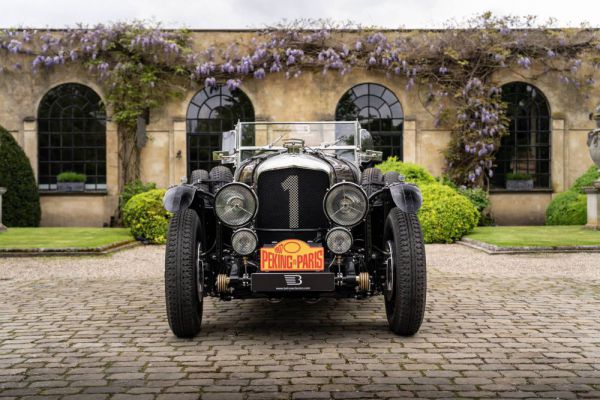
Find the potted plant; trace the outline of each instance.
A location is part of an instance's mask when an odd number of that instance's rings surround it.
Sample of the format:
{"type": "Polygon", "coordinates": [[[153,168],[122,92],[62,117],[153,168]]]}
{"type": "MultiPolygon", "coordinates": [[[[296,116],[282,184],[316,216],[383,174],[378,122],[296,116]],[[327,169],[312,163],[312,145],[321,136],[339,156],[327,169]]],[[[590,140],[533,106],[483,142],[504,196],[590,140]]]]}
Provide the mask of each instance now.
{"type": "Polygon", "coordinates": [[[61,173],[57,176],[57,190],[65,192],[83,192],[85,188],[86,175],[70,171],[66,171],[61,173]]]}
{"type": "Polygon", "coordinates": [[[506,176],[506,190],[513,190],[517,191],[522,190],[529,190],[533,189],[533,178],[530,174],[524,173],[508,173],[506,176]]]}

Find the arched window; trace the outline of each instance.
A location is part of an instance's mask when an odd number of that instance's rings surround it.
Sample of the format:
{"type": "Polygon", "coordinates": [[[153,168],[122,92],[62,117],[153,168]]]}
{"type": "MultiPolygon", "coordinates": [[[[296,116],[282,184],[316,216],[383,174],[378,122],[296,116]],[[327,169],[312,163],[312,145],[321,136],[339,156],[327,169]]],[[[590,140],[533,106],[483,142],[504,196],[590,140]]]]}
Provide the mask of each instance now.
{"type": "Polygon", "coordinates": [[[252,104],[248,97],[239,89],[231,91],[226,86],[219,86],[215,88],[206,88],[198,92],[190,102],[187,113],[187,130],[188,174],[194,169],[204,169],[209,170],[221,162],[212,160],[212,151],[220,150],[222,133],[233,129],[238,121],[254,121],[255,117],[252,104]]]}
{"type": "Polygon", "coordinates": [[[384,160],[390,156],[396,156],[401,160],[403,156],[403,109],[396,95],[389,89],[381,85],[373,83],[365,83],[354,86],[342,96],[337,105],[335,116],[336,120],[359,120],[363,128],[369,130],[373,137],[375,150],[382,151],[384,160]]]}
{"type": "Polygon", "coordinates": [[[38,178],[40,190],[56,190],[56,176],[62,172],[72,171],[85,174],[87,178],[85,186],[86,190],[106,190],[106,114],[104,105],[98,94],[88,87],[77,83],[66,83],[51,89],[42,99],[38,112],[38,178]]]}
{"type": "Polygon", "coordinates": [[[521,82],[514,82],[502,86],[502,98],[507,106],[507,115],[509,119],[508,135],[502,138],[500,147],[496,157],[496,166],[492,180],[493,186],[500,188],[505,188],[508,174],[530,175],[533,180],[534,188],[551,188],[550,163],[551,159],[550,138],[551,134],[550,123],[550,108],[545,96],[541,91],[532,85],[521,82]]]}

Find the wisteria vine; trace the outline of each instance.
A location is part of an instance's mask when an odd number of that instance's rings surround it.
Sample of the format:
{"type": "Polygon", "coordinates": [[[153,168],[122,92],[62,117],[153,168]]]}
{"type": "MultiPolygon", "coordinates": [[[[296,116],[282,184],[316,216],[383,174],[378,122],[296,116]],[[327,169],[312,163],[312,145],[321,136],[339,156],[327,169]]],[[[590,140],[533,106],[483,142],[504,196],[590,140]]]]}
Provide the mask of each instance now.
{"type": "Polygon", "coordinates": [[[446,29],[430,31],[394,31],[337,24],[326,21],[301,20],[258,31],[250,40],[239,39],[225,46],[209,46],[200,50],[194,49],[191,32],[184,30],[166,30],[140,22],[74,28],[61,31],[45,31],[25,29],[7,29],[0,32],[0,53],[8,56],[0,58],[0,74],[44,73],[69,64],[83,65],[106,89],[107,101],[113,110],[113,119],[118,123],[123,145],[120,152],[126,182],[139,176],[139,149],[135,144],[136,119],[148,109],[159,107],[171,99],[181,97],[190,86],[201,85],[212,87],[223,84],[233,91],[246,79],[262,80],[271,74],[283,74],[291,80],[305,72],[348,74],[355,69],[372,70],[402,82],[406,90],[416,90],[423,106],[433,114],[437,123],[451,127],[452,138],[445,152],[448,175],[458,184],[473,187],[486,185],[493,173],[494,158],[507,124],[500,89],[493,82],[493,73],[506,68],[532,79],[553,72],[561,82],[580,93],[595,84],[595,77],[600,67],[600,38],[597,31],[585,27],[574,29],[555,29],[552,23],[540,24],[532,17],[498,17],[487,13],[466,21],[459,26],[449,24],[446,29]]]}

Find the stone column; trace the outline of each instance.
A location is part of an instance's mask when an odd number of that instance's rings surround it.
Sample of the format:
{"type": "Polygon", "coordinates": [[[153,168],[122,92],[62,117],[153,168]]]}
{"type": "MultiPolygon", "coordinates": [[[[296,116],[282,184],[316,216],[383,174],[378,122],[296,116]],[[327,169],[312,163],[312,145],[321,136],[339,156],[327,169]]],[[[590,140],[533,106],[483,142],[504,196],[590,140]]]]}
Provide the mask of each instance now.
{"type": "Polygon", "coordinates": [[[187,139],[186,122],[185,118],[173,118],[173,133],[171,137],[170,144],[169,159],[170,163],[169,180],[169,184],[179,184],[182,177],[187,176],[187,139]]]}
{"type": "Polygon", "coordinates": [[[586,228],[600,230],[600,185],[596,186],[588,187],[584,189],[587,195],[587,221],[586,228]]]}
{"type": "Polygon", "coordinates": [[[29,160],[35,176],[37,182],[38,172],[38,146],[37,123],[35,117],[26,117],[23,122],[23,149],[29,160]]]}
{"type": "Polygon", "coordinates": [[[565,172],[568,167],[568,153],[566,137],[566,127],[565,120],[559,116],[553,116],[551,122],[552,126],[551,137],[551,166],[550,164],[551,173],[552,187],[555,192],[561,192],[567,189],[565,179],[566,175],[565,172]]]}
{"type": "Polygon", "coordinates": [[[418,162],[417,157],[417,134],[416,121],[414,117],[407,116],[404,121],[403,138],[403,161],[407,162],[416,163],[418,162]]]}
{"type": "Polygon", "coordinates": [[[2,195],[6,192],[6,188],[2,187],[0,187],[0,232],[3,231],[5,231],[7,228],[3,225],[2,220],[2,195]]]}

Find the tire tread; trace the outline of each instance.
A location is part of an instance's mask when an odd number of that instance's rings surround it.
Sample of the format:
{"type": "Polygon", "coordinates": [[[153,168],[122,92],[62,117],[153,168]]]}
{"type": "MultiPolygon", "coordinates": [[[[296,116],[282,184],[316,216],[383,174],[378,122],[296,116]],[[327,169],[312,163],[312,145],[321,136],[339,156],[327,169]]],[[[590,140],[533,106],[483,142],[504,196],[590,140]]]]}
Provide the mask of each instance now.
{"type": "Polygon", "coordinates": [[[169,225],[165,255],[165,293],[168,322],[174,334],[179,337],[194,337],[200,330],[202,315],[202,299],[198,299],[197,291],[196,272],[197,233],[199,218],[195,211],[191,209],[186,209],[176,213],[171,219],[169,225]]]}
{"type": "Polygon", "coordinates": [[[392,300],[394,304],[386,301],[386,311],[391,330],[400,335],[407,336],[414,335],[419,329],[423,321],[426,304],[426,289],[427,285],[426,266],[426,256],[422,232],[418,218],[415,213],[406,213],[397,208],[393,208],[388,215],[385,228],[386,236],[394,241],[395,253],[395,258],[394,262],[396,267],[395,280],[395,288],[396,294],[392,300]]]}

